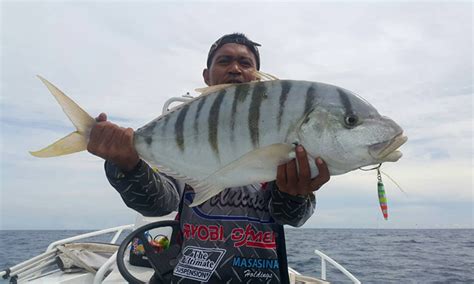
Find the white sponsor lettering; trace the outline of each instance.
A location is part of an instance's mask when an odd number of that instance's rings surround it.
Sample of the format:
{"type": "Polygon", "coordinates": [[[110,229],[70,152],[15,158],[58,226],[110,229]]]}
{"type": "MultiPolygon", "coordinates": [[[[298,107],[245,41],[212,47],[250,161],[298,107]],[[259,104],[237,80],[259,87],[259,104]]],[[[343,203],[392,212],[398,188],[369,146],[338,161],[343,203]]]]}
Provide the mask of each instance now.
{"type": "Polygon", "coordinates": [[[218,265],[226,251],[227,250],[215,248],[204,248],[200,247],[188,246],[183,249],[183,254],[177,265],[174,270],[173,275],[204,282],[208,281],[218,265]]]}
{"type": "Polygon", "coordinates": [[[259,270],[245,270],[244,273],[244,277],[247,278],[259,278],[267,280],[271,279],[273,276],[273,274],[271,273],[266,273],[259,270]]]}

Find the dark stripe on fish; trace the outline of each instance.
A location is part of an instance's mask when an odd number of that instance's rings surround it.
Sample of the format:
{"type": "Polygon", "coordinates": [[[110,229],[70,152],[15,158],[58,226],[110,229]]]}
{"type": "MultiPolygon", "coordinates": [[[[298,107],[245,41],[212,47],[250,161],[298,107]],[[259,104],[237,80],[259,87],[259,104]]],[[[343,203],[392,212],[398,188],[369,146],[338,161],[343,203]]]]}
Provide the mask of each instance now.
{"type": "Polygon", "coordinates": [[[218,143],[218,133],[219,115],[220,107],[222,103],[226,90],[224,89],[219,92],[219,93],[215,99],[210,109],[209,115],[208,118],[208,140],[213,150],[217,155],[219,154],[218,143]]]}
{"type": "Polygon", "coordinates": [[[265,82],[259,82],[255,84],[252,94],[249,111],[248,120],[248,125],[250,133],[252,143],[254,147],[259,147],[259,128],[260,108],[262,101],[267,97],[266,93],[267,89],[265,82]]]}
{"type": "Polygon", "coordinates": [[[148,136],[152,136],[156,127],[157,123],[160,120],[158,119],[157,119],[138,129],[137,129],[136,133],[141,136],[143,137],[148,136]]]}
{"type": "Polygon", "coordinates": [[[280,130],[281,126],[281,120],[282,118],[286,100],[287,100],[288,94],[292,86],[291,82],[287,81],[281,81],[281,88],[282,88],[279,100],[279,111],[277,120],[278,126],[278,130],[280,130]]]}
{"type": "Polygon", "coordinates": [[[312,84],[308,89],[306,93],[305,105],[304,110],[303,116],[307,115],[313,108],[316,95],[316,91],[314,86],[312,84]]]}
{"type": "Polygon", "coordinates": [[[148,137],[144,137],[146,138],[144,139],[146,143],[150,146],[152,142],[152,137],[150,136],[146,136],[148,137]]]}
{"type": "Polygon", "coordinates": [[[176,143],[179,148],[183,153],[184,150],[184,138],[183,134],[184,130],[184,123],[186,116],[187,113],[189,109],[189,104],[185,104],[179,111],[177,119],[175,123],[175,135],[176,143]]]}
{"type": "Polygon", "coordinates": [[[200,115],[201,110],[207,98],[207,96],[203,96],[200,100],[197,107],[197,112],[196,110],[195,116],[193,128],[194,128],[195,136],[196,142],[198,138],[199,129],[198,128],[198,123],[200,115]]]}
{"type": "Polygon", "coordinates": [[[344,107],[346,114],[347,115],[345,116],[354,114],[351,102],[350,101],[348,94],[346,93],[342,90],[338,88],[337,87],[337,91],[339,95],[339,97],[341,102],[344,107]]]}
{"type": "Polygon", "coordinates": [[[164,118],[164,122],[161,128],[162,130],[162,135],[164,135],[166,130],[166,128],[170,118],[170,113],[169,113],[165,115],[164,118]]]}
{"type": "Polygon", "coordinates": [[[235,141],[235,132],[234,134],[236,116],[237,114],[237,108],[238,104],[244,102],[249,93],[250,88],[250,84],[246,83],[247,84],[240,84],[236,85],[235,90],[234,99],[232,104],[231,121],[231,141],[235,141]]]}

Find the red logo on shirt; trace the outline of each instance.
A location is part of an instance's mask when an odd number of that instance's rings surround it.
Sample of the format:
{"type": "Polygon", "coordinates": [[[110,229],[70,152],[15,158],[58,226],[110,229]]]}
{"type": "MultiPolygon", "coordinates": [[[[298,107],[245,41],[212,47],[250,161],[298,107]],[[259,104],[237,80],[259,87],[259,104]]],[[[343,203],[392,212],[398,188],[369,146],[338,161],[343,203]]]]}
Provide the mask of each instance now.
{"type": "Polygon", "coordinates": [[[233,247],[239,247],[243,246],[259,248],[274,249],[277,247],[275,241],[276,237],[276,233],[271,231],[266,232],[253,230],[252,225],[248,224],[245,229],[241,228],[233,228],[231,235],[231,239],[235,242],[233,247]]]}
{"type": "MultiPolygon", "coordinates": [[[[244,228],[233,228],[231,232],[231,240],[234,241],[234,247],[239,247],[243,246],[267,249],[275,249],[276,245],[275,241],[276,237],[276,233],[272,231],[264,231],[254,230],[252,226],[249,224],[244,228]]],[[[221,225],[199,225],[184,223],[183,228],[183,234],[186,239],[198,239],[201,241],[225,241],[226,237],[224,231],[224,227],[221,225]]]]}
{"type": "Polygon", "coordinates": [[[185,238],[188,239],[192,238],[193,239],[198,239],[202,241],[223,241],[225,238],[224,233],[224,229],[222,225],[208,225],[210,226],[202,225],[197,225],[185,223],[183,227],[183,233],[185,238]]]}

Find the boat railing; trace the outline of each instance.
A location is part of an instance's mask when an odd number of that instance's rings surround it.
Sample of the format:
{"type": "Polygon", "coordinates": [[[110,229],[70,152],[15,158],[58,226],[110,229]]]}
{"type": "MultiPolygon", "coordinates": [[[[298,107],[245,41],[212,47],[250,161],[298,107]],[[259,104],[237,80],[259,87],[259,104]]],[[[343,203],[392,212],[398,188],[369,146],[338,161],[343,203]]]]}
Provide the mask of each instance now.
{"type": "Polygon", "coordinates": [[[132,230],[134,226],[133,224],[128,224],[130,225],[124,225],[116,227],[106,229],[92,232],[83,234],[76,236],[64,239],[51,243],[48,247],[46,251],[47,252],[59,245],[68,243],[87,238],[94,237],[106,234],[116,232],[110,243],[114,245],[124,230],[132,230]]]}
{"type": "Polygon", "coordinates": [[[93,284],[101,284],[104,279],[112,266],[115,265],[116,258],[117,254],[117,252],[115,252],[99,269],[96,273],[93,280],[93,284]]]}
{"type": "Polygon", "coordinates": [[[290,284],[299,283],[311,283],[326,284],[331,283],[327,281],[327,271],[326,273],[327,267],[326,262],[329,262],[331,264],[341,272],[355,284],[360,284],[361,282],[352,274],[341,265],[331,258],[319,250],[315,250],[315,254],[321,257],[321,274],[320,278],[316,278],[308,276],[302,275],[297,271],[290,267],[288,268],[290,280],[290,284]]]}
{"type": "Polygon", "coordinates": [[[172,97],[165,102],[162,109],[162,114],[165,114],[169,112],[171,108],[170,107],[171,104],[177,102],[182,102],[180,103],[187,102],[193,99],[194,97],[189,94],[189,92],[187,93],[181,97],[172,97]]]}
{"type": "Polygon", "coordinates": [[[27,260],[0,272],[0,277],[5,279],[9,278],[22,279],[31,279],[40,276],[42,269],[53,263],[54,263],[57,251],[58,251],[57,246],[89,238],[116,232],[109,243],[115,244],[124,230],[133,230],[134,226],[133,224],[129,224],[97,231],[91,232],[68,238],[56,241],[50,244],[44,253],[27,260]]]}
{"type": "Polygon", "coordinates": [[[321,279],[326,280],[327,275],[326,274],[326,262],[328,262],[331,264],[340,271],[354,283],[356,284],[360,284],[361,282],[352,274],[341,265],[331,258],[322,252],[318,250],[315,250],[314,253],[321,257],[321,279]]]}

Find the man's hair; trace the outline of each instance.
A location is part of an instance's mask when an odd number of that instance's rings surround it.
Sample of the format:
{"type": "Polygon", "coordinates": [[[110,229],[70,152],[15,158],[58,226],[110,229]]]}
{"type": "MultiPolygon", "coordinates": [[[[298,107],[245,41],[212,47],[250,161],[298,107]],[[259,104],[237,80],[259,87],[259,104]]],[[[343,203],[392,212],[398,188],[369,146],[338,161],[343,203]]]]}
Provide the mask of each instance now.
{"type": "Polygon", "coordinates": [[[260,68],[260,59],[259,52],[257,47],[261,45],[248,39],[243,33],[234,33],[228,34],[223,36],[216,41],[211,47],[208,54],[207,63],[207,68],[209,69],[211,65],[213,57],[218,49],[223,45],[229,43],[234,43],[243,45],[247,46],[254,55],[256,60],[256,69],[259,70],[260,68]]]}

